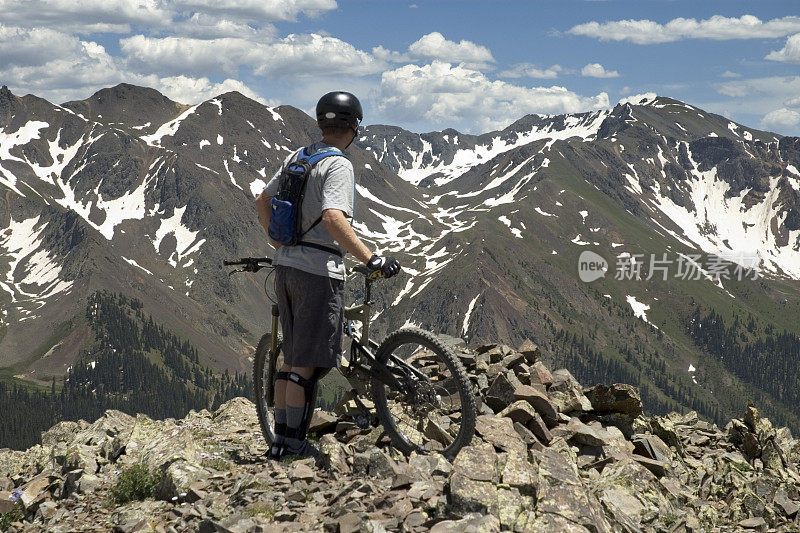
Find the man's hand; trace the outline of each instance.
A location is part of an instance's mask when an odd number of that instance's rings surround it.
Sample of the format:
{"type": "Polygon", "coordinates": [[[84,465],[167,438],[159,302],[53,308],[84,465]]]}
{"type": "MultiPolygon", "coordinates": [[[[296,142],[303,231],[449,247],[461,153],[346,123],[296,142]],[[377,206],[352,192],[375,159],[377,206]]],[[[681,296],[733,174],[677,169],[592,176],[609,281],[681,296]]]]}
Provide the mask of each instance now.
{"type": "Polygon", "coordinates": [[[383,258],[377,255],[373,255],[366,265],[370,270],[374,272],[379,270],[383,272],[384,277],[389,278],[400,272],[401,267],[397,259],[390,257],[383,258]]]}

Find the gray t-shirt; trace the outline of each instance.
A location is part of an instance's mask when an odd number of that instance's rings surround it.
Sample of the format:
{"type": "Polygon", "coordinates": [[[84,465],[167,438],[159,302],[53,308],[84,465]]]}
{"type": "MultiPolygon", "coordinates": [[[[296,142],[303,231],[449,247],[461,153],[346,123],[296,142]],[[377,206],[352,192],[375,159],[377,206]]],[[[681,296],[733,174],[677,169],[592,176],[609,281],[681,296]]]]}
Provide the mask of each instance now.
{"type": "MultiPolygon", "coordinates": [[[[326,209],[337,209],[343,211],[346,217],[353,217],[355,197],[355,178],[352,163],[343,156],[329,156],[319,161],[313,168],[307,182],[302,207],[302,229],[307,231],[326,209]]],[[[281,246],[276,253],[274,264],[292,267],[314,274],[341,280],[345,280],[345,270],[342,258],[318,249],[304,246],[281,246]]],[[[321,221],[303,236],[303,240],[346,252],[332,237],[321,221]]],[[[266,186],[264,192],[267,197],[275,196],[279,190],[279,183],[282,167],[275,174],[266,186]]],[[[320,141],[310,146],[309,153],[313,153],[330,145],[320,141]]],[[[296,159],[299,150],[285,160],[284,166],[296,159]]]]}

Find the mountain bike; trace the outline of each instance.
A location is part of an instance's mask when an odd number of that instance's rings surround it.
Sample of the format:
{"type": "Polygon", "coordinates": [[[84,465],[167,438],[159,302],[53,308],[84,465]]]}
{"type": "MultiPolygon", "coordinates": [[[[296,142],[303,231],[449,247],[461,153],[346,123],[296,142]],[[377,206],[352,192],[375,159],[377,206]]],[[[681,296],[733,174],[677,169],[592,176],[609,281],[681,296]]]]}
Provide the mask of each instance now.
{"type": "MultiPolygon", "coordinates": [[[[380,271],[370,271],[365,265],[358,265],[349,272],[364,276],[364,291],[362,304],[345,308],[346,334],[351,340],[348,360],[343,361],[339,370],[351,386],[351,396],[357,406],[354,422],[365,430],[375,418],[362,399],[371,399],[378,419],[394,447],[405,454],[439,452],[452,461],[463,446],[469,444],[474,434],[477,412],[471,384],[463,365],[453,352],[431,333],[416,327],[404,327],[392,332],[380,344],[370,338],[372,284],[383,277],[380,271]]],[[[271,313],[271,331],[263,335],[255,352],[253,375],[256,406],[261,429],[269,446],[273,441],[275,375],[283,364],[278,306],[273,303],[271,313]]],[[[242,267],[229,273],[244,272],[254,273],[264,268],[273,268],[270,258],[244,258],[237,261],[224,261],[225,265],[242,267]]],[[[264,286],[267,297],[272,301],[268,289],[268,273],[264,286]]]]}

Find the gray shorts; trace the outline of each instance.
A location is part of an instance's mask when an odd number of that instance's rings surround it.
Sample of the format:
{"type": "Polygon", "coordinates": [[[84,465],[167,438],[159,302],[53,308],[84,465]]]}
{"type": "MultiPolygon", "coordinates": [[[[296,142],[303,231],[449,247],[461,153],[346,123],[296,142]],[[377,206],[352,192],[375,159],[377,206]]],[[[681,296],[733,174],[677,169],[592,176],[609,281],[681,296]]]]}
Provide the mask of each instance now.
{"type": "Polygon", "coordinates": [[[283,336],[283,350],[285,363],[292,366],[329,368],[338,367],[341,359],[341,345],[343,329],[344,281],[308,273],[288,266],[277,266],[275,270],[275,284],[283,336]]]}

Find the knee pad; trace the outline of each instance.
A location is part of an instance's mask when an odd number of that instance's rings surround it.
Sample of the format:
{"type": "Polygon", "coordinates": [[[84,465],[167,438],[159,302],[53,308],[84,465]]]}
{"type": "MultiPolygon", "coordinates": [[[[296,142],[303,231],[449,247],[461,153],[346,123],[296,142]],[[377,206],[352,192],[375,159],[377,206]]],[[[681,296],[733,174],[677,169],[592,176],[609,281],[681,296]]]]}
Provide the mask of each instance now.
{"type": "Polygon", "coordinates": [[[296,373],[292,372],[287,373],[287,380],[303,387],[305,392],[305,407],[303,421],[299,429],[297,438],[301,440],[306,438],[307,433],[316,404],[317,391],[319,380],[329,372],[331,368],[316,368],[311,377],[307,379],[296,373]]]}

